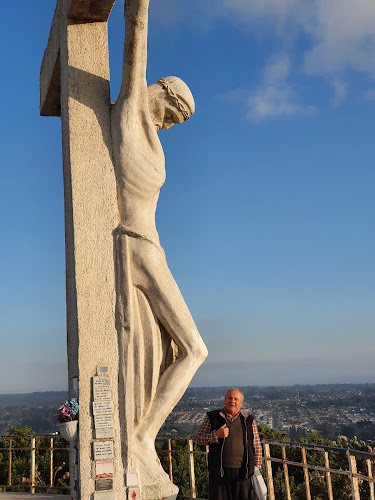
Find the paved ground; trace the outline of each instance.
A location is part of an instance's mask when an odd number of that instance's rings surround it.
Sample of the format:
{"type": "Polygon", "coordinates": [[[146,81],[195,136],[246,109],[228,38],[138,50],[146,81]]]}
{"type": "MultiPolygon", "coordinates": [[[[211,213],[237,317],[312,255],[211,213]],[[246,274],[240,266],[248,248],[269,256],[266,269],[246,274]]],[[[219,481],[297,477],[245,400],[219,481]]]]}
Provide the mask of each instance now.
{"type": "Polygon", "coordinates": [[[50,499],[57,500],[67,500],[69,499],[69,495],[60,495],[38,494],[34,494],[32,495],[28,493],[4,493],[0,492],[0,500],[24,500],[28,499],[33,500],[46,500],[50,499]]]}

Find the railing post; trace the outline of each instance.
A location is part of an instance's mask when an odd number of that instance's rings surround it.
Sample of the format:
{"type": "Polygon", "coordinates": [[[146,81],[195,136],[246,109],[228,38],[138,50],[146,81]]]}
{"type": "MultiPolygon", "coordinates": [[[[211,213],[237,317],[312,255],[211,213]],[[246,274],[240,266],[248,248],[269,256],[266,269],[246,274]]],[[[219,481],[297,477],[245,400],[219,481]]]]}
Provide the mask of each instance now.
{"type": "MultiPolygon", "coordinates": [[[[326,479],[328,496],[328,500],[333,500],[333,495],[331,478],[331,474],[329,470],[326,470],[326,479]]],[[[325,465],[326,469],[329,469],[330,467],[329,460],[329,456],[327,451],[324,452],[325,460],[325,465]]]]}
{"type": "Polygon", "coordinates": [[[286,462],[286,453],[285,446],[282,446],[282,455],[284,472],[286,489],[287,499],[288,500],[292,500],[291,497],[290,487],[288,471],[288,466],[286,462]]]}
{"type": "Polygon", "coordinates": [[[195,499],[196,497],[195,477],[194,462],[193,445],[193,441],[190,437],[190,439],[188,439],[189,462],[190,487],[191,495],[191,499],[195,499]]]}
{"type": "Polygon", "coordinates": [[[272,471],[272,466],[270,452],[270,445],[267,443],[264,444],[265,454],[265,461],[267,477],[267,481],[269,500],[275,500],[272,471]]]}
{"type": "Polygon", "coordinates": [[[349,469],[351,482],[352,492],[352,499],[355,500],[360,500],[359,485],[358,478],[355,477],[355,474],[357,474],[356,458],[350,454],[350,452],[348,449],[347,454],[347,455],[349,463],[349,469]]]}
{"type": "Polygon", "coordinates": [[[54,441],[53,436],[50,440],[50,486],[52,489],[53,485],[53,451],[54,441]]]}
{"type": "Polygon", "coordinates": [[[307,466],[306,453],[306,451],[304,447],[303,446],[301,450],[302,454],[302,459],[304,475],[306,492],[306,498],[307,500],[311,500],[310,486],[309,483],[309,474],[307,466]]]}
{"type": "MultiPolygon", "coordinates": [[[[372,471],[372,466],[371,461],[370,459],[366,459],[367,470],[369,479],[371,479],[373,478],[372,471]]],[[[375,500],[374,487],[374,483],[371,481],[369,481],[370,500],[375,500]]]]}
{"type": "Polygon", "coordinates": [[[171,443],[171,439],[168,439],[168,453],[169,471],[169,477],[171,482],[173,483],[173,479],[172,462],[172,452],[171,443]]]}
{"type": "Polygon", "coordinates": [[[31,494],[35,494],[35,439],[33,436],[31,439],[31,458],[30,477],[31,482],[30,487],[30,492],[31,494]]]}
{"type": "Polygon", "coordinates": [[[9,438],[9,463],[8,480],[8,485],[11,486],[12,484],[12,440],[13,439],[9,438]]]}

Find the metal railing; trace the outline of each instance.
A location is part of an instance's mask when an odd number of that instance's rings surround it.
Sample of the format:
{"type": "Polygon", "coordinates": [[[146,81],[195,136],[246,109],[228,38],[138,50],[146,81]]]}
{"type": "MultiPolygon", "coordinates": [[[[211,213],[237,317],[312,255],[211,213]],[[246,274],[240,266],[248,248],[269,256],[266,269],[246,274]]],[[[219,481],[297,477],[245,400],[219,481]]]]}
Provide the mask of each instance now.
{"type": "MultiPolygon", "coordinates": [[[[0,455],[7,455],[7,462],[2,460],[2,473],[0,477],[3,479],[7,475],[7,480],[6,484],[0,484],[0,490],[28,490],[33,495],[37,490],[50,491],[55,490],[60,492],[69,490],[69,484],[56,484],[56,476],[57,472],[61,471],[65,463],[54,464],[56,451],[67,451],[69,454],[69,449],[60,435],[53,435],[25,436],[15,435],[13,436],[0,436],[0,455]],[[13,469],[21,461],[29,464],[29,477],[22,476],[20,484],[13,480],[14,476],[20,478],[19,470],[17,475],[13,469]],[[45,473],[43,478],[39,468],[41,459],[40,455],[47,455],[48,459],[44,456],[44,462],[48,462],[45,473]],[[25,447],[25,442],[30,444],[25,447]],[[3,470],[7,465],[7,471],[3,470]]],[[[67,469],[66,476],[69,477],[69,456],[68,454],[66,463],[67,469]]]]}
{"type": "MultiPolygon", "coordinates": [[[[264,464],[263,471],[267,483],[269,500],[292,500],[296,498],[338,500],[346,499],[359,500],[375,500],[375,480],[374,476],[375,454],[357,450],[300,443],[262,439],[264,464]]],[[[11,489],[21,488],[29,490],[32,494],[41,489],[61,491],[68,490],[69,486],[56,486],[55,481],[56,471],[61,469],[61,464],[54,464],[54,453],[59,450],[68,451],[70,447],[59,445],[64,442],[60,435],[55,436],[14,436],[0,437],[0,442],[8,446],[0,446],[0,455],[8,455],[7,484],[0,484],[0,488],[11,489]],[[29,452],[30,476],[21,484],[14,484],[12,480],[13,456],[17,452],[29,452]],[[49,476],[47,481],[39,481],[37,458],[40,452],[48,453],[49,457],[49,476]],[[30,446],[17,446],[17,442],[29,440],[30,446]],[[55,441],[59,442],[57,447],[55,441]]],[[[158,442],[163,442],[165,446],[158,446],[158,453],[171,480],[174,480],[173,462],[177,462],[175,457],[187,455],[187,465],[189,476],[189,485],[185,485],[189,491],[187,496],[179,496],[180,499],[197,500],[205,500],[198,496],[196,481],[195,460],[198,455],[206,457],[208,453],[208,447],[195,447],[191,437],[183,438],[158,437],[158,442]],[[179,449],[173,449],[173,444],[179,444],[179,449]],[[180,443],[184,443],[183,450],[180,443]]]]}
{"type": "MultiPolygon", "coordinates": [[[[296,496],[310,500],[316,499],[339,500],[347,499],[358,500],[375,500],[374,489],[374,478],[375,454],[349,449],[263,439],[263,459],[264,463],[263,472],[267,483],[269,500],[294,500],[296,496]]],[[[208,447],[203,451],[194,451],[192,438],[187,438],[187,450],[172,450],[172,440],[168,438],[168,449],[161,452],[168,454],[169,476],[173,482],[172,453],[188,453],[189,460],[190,496],[182,496],[177,498],[203,500],[198,497],[195,483],[194,454],[208,454],[208,447]]]]}
{"type": "Polygon", "coordinates": [[[310,500],[316,498],[313,494],[313,489],[324,490],[324,497],[330,500],[340,500],[344,498],[350,498],[354,500],[368,499],[375,500],[373,471],[375,466],[375,454],[357,450],[300,443],[287,442],[271,440],[262,440],[267,481],[269,499],[274,500],[279,498],[274,486],[274,472],[272,464],[278,469],[282,468],[285,488],[285,498],[289,500],[293,499],[290,477],[290,468],[299,471],[300,480],[299,489],[304,485],[305,499],[310,500]],[[299,456],[301,460],[296,460],[299,456]]]}
{"type": "MultiPolygon", "coordinates": [[[[167,468],[164,464],[164,466],[172,483],[173,481],[173,467],[172,454],[184,454],[188,456],[189,483],[190,489],[190,495],[186,496],[178,495],[178,499],[185,500],[189,500],[193,499],[200,500],[206,500],[197,496],[197,492],[195,468],[195,456],[205,456],[205,464],[207,461],[207,457],[209,450],[208,446],[198,448],[200,449],[194,449],[194,442],[192,437],[185,438],[179,437],[172,438],[168,437],[158,436],[157,441],[163,441],[167,443],[167,449],[162,449],[157,446],[157,451],[160,458],[162,459],[163,454],[167,455],[167,468]],[[182,442],[186,441],[186,449],[172,449],[172,442],[182,442]]],[[[208,474],[206,483],[208,483],[208,474]]]]}

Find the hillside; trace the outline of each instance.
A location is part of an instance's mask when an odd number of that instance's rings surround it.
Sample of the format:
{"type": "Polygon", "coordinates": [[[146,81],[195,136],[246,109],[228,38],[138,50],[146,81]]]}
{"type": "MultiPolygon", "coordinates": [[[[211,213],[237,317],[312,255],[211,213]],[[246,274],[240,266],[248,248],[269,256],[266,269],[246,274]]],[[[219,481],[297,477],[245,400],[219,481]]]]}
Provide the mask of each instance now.
{"type": "Polygon", "coordinates": [[[38,434],[49,434],[55,430],[57,408],[60,402],[64,401],[68,396],[67,391],[50,391],[48,392],[38,392],[23,394],[12,394],[0,395],[0,435],[3,435],[10,426],[20,423],[24,426],[28,424],[38,434]]]}

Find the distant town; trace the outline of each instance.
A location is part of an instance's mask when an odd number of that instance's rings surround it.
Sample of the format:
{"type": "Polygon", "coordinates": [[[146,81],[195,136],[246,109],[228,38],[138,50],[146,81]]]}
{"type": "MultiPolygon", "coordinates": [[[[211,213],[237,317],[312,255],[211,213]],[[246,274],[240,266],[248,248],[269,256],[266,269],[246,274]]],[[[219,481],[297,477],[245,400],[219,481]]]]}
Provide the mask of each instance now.
{"type": "MultiPolygon", "coordinates": [[[[286,434],[292,439],[308,438],[314,430],[324,437],[334,440],[340,435],[346,435],[350,440],[354,436],[363,441],[375,441],[375,384],[325,384],[321,385],[297,385],[285,387],[240,387],[244,394],[245,400],[243,409],[253,414],[257,422],[286,434]]],[[[10,395],[0,395],[0,435],[3,435],[10,426],[20,424],[29,426],[38,434],[49,434],[56,431],[56,407],[68,397],[65,391],[37,393],[10,395]]],[[[206,412],[223,406],[224,397],[227,387],[211,387],[207,388],[189,388],[168,418],[160,431],[161,436],[181,436],[195,434],[198,430],[206,412]]]]}
{"type": "MultiPolygon", "coordinates": [[[[303,437],[308,439],[312,432],[317,431],[322,436],[332,440],[336,439],[338,435],[344,435],[351,439],[355,436],[362,441],[375,440],[375,384],[358,385],[354,384],[317,385],[282,387],[241,387],[245,397],[243,409],[251,413],[259,423],[286,434],[292,439],[303,437]]],[[[216,388],[203,388],[189,389],[168,418],[160,433],[164,435],[183,435],[187,433],[195,434],[198,430],[206,412],[223,406],[224,394],[227,388],[216,388]]]]}

